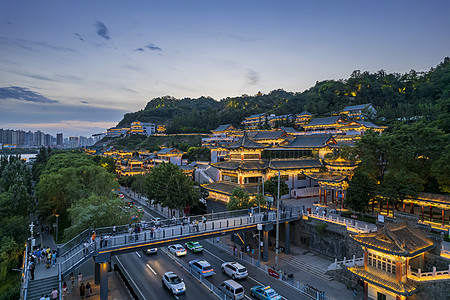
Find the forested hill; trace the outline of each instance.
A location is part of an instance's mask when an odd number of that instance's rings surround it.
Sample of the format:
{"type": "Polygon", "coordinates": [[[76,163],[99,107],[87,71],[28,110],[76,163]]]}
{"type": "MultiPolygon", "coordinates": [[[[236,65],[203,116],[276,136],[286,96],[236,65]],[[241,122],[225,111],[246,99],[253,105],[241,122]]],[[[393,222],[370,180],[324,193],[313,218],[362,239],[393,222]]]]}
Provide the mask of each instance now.
{"type": "Polygon", "coordinates": [[[238,127],[245,116],[264,112],[279,115],[308,111],[317,116],[323,116],[341,109],[345,106],[367,103],[372,103],[378,112],[379,121],[388,124],[400,118],[408,120],[422,117],[435,122],[448,133],[450,129],[450,118],[449,114],[450,100],[450,60],[447,56],[439,65],[427,72],[417,72],[413,70],[406,74],[392,73],[387,73],[383,70],[374,73],[354,71],[348,79],[318,81],[315,86],[303,92],[288,92],[280,89],[272,91],[268,94],[244,95],[237,97],[230,97],[217,101],[209,97],[176,99],[169,96],[152,99],[142,111],[126,114],[118,126],[126,126],[135,120],[168,125],[169,132],[177,133],[184,132],[208,132],[221,124],[231,123],[238,127]]]}

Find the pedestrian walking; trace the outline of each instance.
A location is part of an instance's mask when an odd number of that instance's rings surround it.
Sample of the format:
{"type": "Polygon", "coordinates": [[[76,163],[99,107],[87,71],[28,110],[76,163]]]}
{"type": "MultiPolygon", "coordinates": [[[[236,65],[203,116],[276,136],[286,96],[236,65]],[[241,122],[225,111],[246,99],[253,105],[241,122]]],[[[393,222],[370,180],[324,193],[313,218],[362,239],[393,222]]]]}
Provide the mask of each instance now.
{"type": "Polygon", "coordinates": [[[116,234],[116,230],[117,230],[116,226],[114,225],[112,229],[112,234],[115,235],[116,234]]]}
{"type": "Polygon", "coordinates": [[[56,261],[57,257],[56,252],[57,251],[53,250],[52,255],[52,266],[55,267],[56,265],[56,261]]]}
{"type": "Polygon", "coordinates": [[[81,271],[78,275],[78,286],[80,287],[82,283],[83,277],[81,271]]]}
{"type": "Polygon", "coordinates": [[[75,281],[75,277],[72,271],[70,274],[71,287],[73,290],[75,281]]]}
{"type": "Polygon", "coordinates": [[[199,222],[197,219],[195,224],[197,232],[199,232],[199,222]]]}
{"type": "Polygon", "coordinates": [[[203,221],[202,219],[204,226],[205,231],[206,229],[206,220],[207,222],[206,216],[203,216],[203,221]]]}
{"type": "Polygon", "coordinates": [[[34,280],[35,268],[35,264],[34,262],[30,262],[29,269],[31,277],[31,280],[34,280]]]}
{"type": "Polygon", "coordinates": [[[233,248],[233,254],[236,255],[237,255],[237,247],[234,243],[233,248]]]}
{"type": "Polygon", "coordinates": [[[67,284],[68,283],[64,282],[62,287],[63,293],[63,298],[64,300],[67,294],[67,284]]]}
{"type": "Polygon", "coordinates": [[[250,247],[251,246],[247,245],[246,250],[247,254],[248,253],[250,252],[250,247]]]}
{"type": "Polygon", "coordinates": [[[220,237],[217,237],[216,240],[216,241],[218,245],[220,241],[220,237]]]}
{"type": "Polygon", "coordinates": [[[80,296],[82,299],[85,297],[85,287],[83,283],[82,282],[79,288],[80,296]]]}
{"type": "Polygon", "coordinates": [[[91,242],[94,243],[95,243],[96,235],[95,229],[92,233],[91,238],[91,242]]]}
{"type": "Polygon", "coordinates": [[[139,227],[136,225],[134,229],[135,237],[136,242],[138,239],[139,227]]]}
{"type": "Polygon", "coordinates": [[[87,282],[85,289],[85,295],[86,297],[90,297],[90,295],[92,291],[91,286],[89,282],[87,282]]]}
{"type": "Polygon", "coordinates": [[[55,287],[51,293],[51,296],[53,300],[54,300],[58,299],[58,295],[59,293],[56,287],[55,287]]]}
{"type": "Polygon", "coordinates": [[[319,214],[319,206],[316,206],[316,213],[319,214]]]}

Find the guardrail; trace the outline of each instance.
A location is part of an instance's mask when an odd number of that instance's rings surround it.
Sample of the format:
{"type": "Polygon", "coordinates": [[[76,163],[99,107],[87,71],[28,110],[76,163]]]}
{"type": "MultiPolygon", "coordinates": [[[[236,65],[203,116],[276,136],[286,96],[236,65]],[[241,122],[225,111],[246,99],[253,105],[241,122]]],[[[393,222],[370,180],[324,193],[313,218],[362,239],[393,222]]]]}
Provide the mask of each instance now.
{"type": "Polygon", "coordinates": [[[441,247],[440,256],[442,256],[446,258],[449,258],[450,260],[450,251],[446,250],[445,249],[443,245],[441,247]]]}
{"type": "Polygon", "coordinates": [[[417,281],[429,281],[436,280],[449,279],[450,277],[450,266],[449,264],[449,269],[444,271],[437,271],[435,266],[434,268],[433,266],[433,271],[431,272],[426,272],[422,273],[420,267],[417,272],[412,271],[411,267],[409,264],[407,274],[407,278],[410,279],[417,281]]]}
{"type": "Polygon", "coordinates": [[[352,224],[354,220],[351,220],[337,216],[335,219],[332,215],[328,216],[321,215],[318,213],[311,213],[307,212],[305,217],[308,218],[310,217],[313,218],[332,223],[340,225],[345,226],[348,231],[350,231],[358,233],[367,233],[376,231],[376,228],[370,229],[368,224],[364,224],[364,227],[358,226],[358,222],[356,220],[354,225],[352,224]]]}
{"type": "MultiPolygon", "coordinates": [[[[303,284],[287,276],[282,272],[276,272],[279,276],[279,280],[283,283],[290,286],[305,295],[313,299],[320,300],[332,300],[324,294],[326,293],[319,290],[307,284],[303,284]]],[[[270,276],[271,270],[272,272],[276,270],[274,270],[265,264],[261,264],[259,260],[254,259],[254,258],[249,256],[242,252],[238,252],[237,257],[243,261],[244,261],[259,269],[270,276]]],[[[211,241],[207,240],[212,244],[222,249],[227,252],[231,255],[236,256],[231,248],[223,247],[219,244],[214,243],[214,240],[211,241]]],[[[275,279],[276,277],[271,276],[275,279]]]]}
{"type": "MultiPolygon", "coordinates": [[[[25,246],[24,256],[23,260],[22,273],[22,278],[21,295],[21,299],[27,300],[28,288],[29,279],[28,276],[29,276],[28,267],[29,262],[28,261],[28,243],[26,243],[25,246]]],[[[30,248],[31,246],[31,241],[30,243],[30,248]]]]}
{"type": "Polygon", "coordinates": [[[354,254],[352,259],[346,259],[346,257],[345,256],[343,261],[339,261],[336,259],[335,258],[335,262],[331,264],[330,265],[327,270],[337,270],[338,268],[342,268],[342,266],[352,267],[359,266],[363,266],[364,264],[364,257],[356,258],[356,257],[354,254]]]}

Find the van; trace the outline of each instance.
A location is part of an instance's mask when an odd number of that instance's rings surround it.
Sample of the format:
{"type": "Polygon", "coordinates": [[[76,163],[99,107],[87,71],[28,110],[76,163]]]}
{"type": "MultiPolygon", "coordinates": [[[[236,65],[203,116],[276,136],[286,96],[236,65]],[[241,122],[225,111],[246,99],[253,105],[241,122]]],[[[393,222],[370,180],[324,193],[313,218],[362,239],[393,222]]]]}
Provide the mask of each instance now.
{"type": "Polygon", "coordinates": [[[226,295],[232,299],[236,300],[240,299],[244,299],[245,295],[243,286],[239,284],[233,280],[226,280],[219,285],[219,289],[226,295]]]}

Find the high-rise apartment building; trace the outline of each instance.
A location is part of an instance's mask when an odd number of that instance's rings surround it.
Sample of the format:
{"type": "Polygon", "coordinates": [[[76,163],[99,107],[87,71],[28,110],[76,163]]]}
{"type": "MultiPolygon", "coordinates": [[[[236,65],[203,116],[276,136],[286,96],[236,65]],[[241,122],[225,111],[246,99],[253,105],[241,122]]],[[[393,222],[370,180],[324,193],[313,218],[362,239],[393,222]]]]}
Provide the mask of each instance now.
{"type": "Polygon", "coordinates": [[[63,137],[63,133],[57,133],[56,141],[56,145],[59,146],[63,146],[63,141],[64,141],[63,137]]]}

